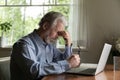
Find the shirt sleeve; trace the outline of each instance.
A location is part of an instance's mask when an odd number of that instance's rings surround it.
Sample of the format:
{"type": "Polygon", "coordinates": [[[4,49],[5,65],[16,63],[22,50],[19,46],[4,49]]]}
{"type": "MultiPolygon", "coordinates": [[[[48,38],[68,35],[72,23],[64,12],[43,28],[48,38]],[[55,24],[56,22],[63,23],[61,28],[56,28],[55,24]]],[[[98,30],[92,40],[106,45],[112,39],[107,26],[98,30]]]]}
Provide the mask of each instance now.
{"type": "Polygon", "coordinates": [[[65,60],[58,61],[47,63],[38,62],[36,59],[35,52],[35,50],[28,44],[15,44],[13,47],[12,55],[11,56],[14,60],[14,61],[18,66],[23,73],[27,77],[31,79],[36,79],[40,77],[41,76],[47,75],[50,74],[58,74],[64,72],[69,69],[69,65],[67,61],[65,60]]]}
{"type": "Polygon", "coordinates": [[[71,56],[72,54],[72,46],[68,47],[69,46],[65,46],[65,48],[64,52],[61,51],[55,47],[54,48],[54,61],[64,60],[71,56]]]}

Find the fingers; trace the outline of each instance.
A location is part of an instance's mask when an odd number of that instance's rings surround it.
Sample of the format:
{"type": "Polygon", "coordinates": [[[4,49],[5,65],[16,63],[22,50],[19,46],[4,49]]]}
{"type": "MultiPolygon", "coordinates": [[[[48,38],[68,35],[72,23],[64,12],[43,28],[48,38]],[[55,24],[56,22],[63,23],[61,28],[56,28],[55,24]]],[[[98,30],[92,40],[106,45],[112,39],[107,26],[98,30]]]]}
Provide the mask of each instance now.
{"type": "Polygon", "coordinates": [[[80,64],[80,56],[77,54],[73,54],[68,60],[69,63],[71,68],[74,68],[79,66],[80,64]]]}
{"type": "Polygon", "coordinates": [[[64,31],[60,31],[58,32],[57,32],[59,36],[64,36],[62,35],[66,32],[64,31]]]}
{"type": "Polygon", "coordinates": [[[78,54],[74,54],[71,56],[74,56],[74,60],[75,59],[77,64],[79,65],[75,67],[78,67],[80,64],[80,56],[78,54]]]}
{"type": "Polygon", "coordinates": [[[74,59],[80,60],[80,56],[78,54],[73,54],[72,56],[76,58],[74,59]]]}
{"type": "Polygon", "coordinates": [[[59,31],[58,34],[58,36],[62,36],[64,39],[67,46],[70,46],[71,45],[71,41],[70,34],[66,31],[59,31]]]}
{"type": "Polygon", "coordinates": [[[59,30],[58,35],[64,37],[69,37],[69,33],[66,31],[60,31],[59,30]]]}

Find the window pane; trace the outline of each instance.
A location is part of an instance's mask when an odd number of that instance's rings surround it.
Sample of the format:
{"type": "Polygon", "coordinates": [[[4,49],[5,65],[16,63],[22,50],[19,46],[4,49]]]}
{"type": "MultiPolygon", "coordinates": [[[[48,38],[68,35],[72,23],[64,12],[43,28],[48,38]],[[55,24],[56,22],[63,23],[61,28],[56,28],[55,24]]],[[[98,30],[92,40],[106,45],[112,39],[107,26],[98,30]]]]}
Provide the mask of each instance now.
{"type": "Polygon", "coordinates": [[[66,18],[68,21],[69,15],[69,8],[70,10],[69,6],[53,6],[48,10],[51,11],[56,11],[62,13],[66,18]]]}
{"type": "Polygon", "coordinates": [[[26,35],[31,32],[36,28],[38,28],[38,23],[43,15],[44,14],[43,10],[44,12],[43,8],[44,9],[43,7],[26,7],[22,8],[22,14],[24,22],[24,34],[22,35],[26,35]],[[32,13],[32,14],[31,15],[31,13],[32,13]]]}
{"type": "Polygon", "coordinates": [[[32,0],[32,5],[43,5],[45,2],[45,0],[32,0]]]}
{"type": "Polygon", "coordinates": [[[57,4],[70,4],[70,1],[72,0],[57,0],[57,4]]]}
{"type": "Polygon", "coordinates": [[[56,0],[45,0],[45,4],[55,4],[56,0]]]}
{"type": "Polygon", "coordinates": [[[0,0],[0,5],[5,5],[5,0],[0,0]]]}
{"type": "Polygon", "coordinates": [[[30,0],[6,0],[9,2],[6,4],[11,5],[25,5],[30,4],[30,0]]]}
{"type": "Polygon", "coordinates": [[[57,0],[32,0],[32,4],[34,5],[38,5],[49,4],[55,4],[55,1],[57,0]]]}
{"type": "Polygon", "coordinates": [[[4,8],[0,8],[2,9],[2,13],[1,14],[3,15],[0,15],[2,19],[2,22],[6,22],[5,21],[13,23],[12,24],[12,28],[8,31],[6,32],[4,36],[7,37],[8,43],[12,43],[16,41],[18,38],[22,37],[23,29],[23,24],[22,20],[21,16],[22,18],[21,12],[21,8],[17,7],[2,7],[4,8]]]}

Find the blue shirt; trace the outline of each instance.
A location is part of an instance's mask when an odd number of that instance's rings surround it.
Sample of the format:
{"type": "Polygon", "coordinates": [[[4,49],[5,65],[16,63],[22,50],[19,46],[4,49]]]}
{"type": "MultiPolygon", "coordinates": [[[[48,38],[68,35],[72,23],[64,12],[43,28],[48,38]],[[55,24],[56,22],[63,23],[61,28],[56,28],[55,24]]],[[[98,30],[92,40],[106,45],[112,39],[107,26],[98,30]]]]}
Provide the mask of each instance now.
{"type": "Polygon", "coordinates": [[[67,47],[66,45],[65,50],[66,51],[62,52],[54,46],[55,45],[45,43],[36,32],[36,30],[33,31],[33,32],[19,40],[13,45],[13,48],[11,56],[10,66],[11,76],[11,80],[37,80],[37,79],[42,77],[43,76],[51,74],[59,74],[64,72],[69,69],[69,65],[66,59],[72,54],[72,49],[71,47],[67,47]]]}

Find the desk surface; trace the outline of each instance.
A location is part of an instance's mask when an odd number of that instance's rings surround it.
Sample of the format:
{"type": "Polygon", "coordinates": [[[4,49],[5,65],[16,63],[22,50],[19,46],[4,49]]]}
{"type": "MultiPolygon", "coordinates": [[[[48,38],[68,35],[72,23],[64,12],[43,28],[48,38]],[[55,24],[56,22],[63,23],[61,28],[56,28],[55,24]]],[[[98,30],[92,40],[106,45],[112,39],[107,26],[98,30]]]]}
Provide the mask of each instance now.
{"type": "Polygon", "coordinates": [[[120,71],[115,71],[113,70],[113,66],[111,65],[107,65],[104,71],[95,76],[85,76],[81,75],[69,74],[65,74],[53,75],[49,75],[43,78],[42,80],[120,80],[120,71]]]}

